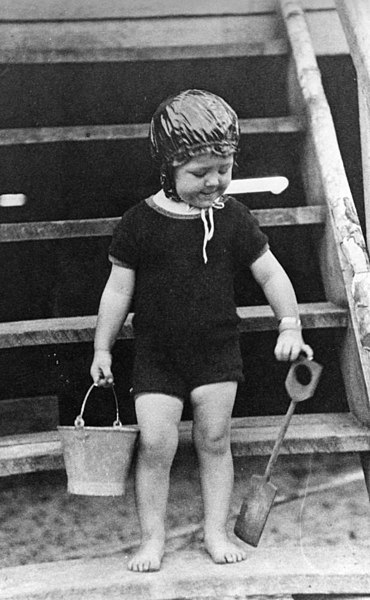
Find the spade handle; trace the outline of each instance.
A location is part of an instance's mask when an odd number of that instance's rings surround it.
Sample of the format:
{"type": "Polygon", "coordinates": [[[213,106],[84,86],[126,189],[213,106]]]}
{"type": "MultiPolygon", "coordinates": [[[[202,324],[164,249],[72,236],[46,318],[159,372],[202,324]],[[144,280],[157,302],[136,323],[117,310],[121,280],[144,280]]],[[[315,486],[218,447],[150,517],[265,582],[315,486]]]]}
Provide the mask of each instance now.
{"type": "Polygon", "coordinates": [[[270,477],[272,469],[276,462],[282,443],[295,409],[297,403],[312,397],[318,384],[322,370],[322,366],[312,360],[300,356],[291,366],[286,379],[285,386],[291,400],[288,410],[285,416],[274,445],[272,453],[266,468],[263,478],[268,481],[270,477]]]}
{"type": "Polygon", "coordinates": [[[292,417],[294,413],[297,402],[296,400],[292,399],[290,403],[289,407],[279,431],[278,436],[275,442],[272,453],[269,460],[263,476],[266,481],[270,480],[271,472],[275,464],[278,457],[281,446],[292,417]]]}

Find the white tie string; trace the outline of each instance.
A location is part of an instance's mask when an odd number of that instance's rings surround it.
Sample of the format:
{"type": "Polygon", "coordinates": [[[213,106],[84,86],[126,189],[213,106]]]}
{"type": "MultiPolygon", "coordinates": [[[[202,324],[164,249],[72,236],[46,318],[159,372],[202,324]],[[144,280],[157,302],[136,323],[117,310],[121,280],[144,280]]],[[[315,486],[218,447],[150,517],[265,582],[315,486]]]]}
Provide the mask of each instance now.
{"type": "Polygon", "coordinates": [[[208,209],[201,209],[201,216],[203,223],[204,228],[203,249],[203,255],[204,263],[207,264],[208,260],[206,249],[208,241],[211,240],[214,234],[214,221],[213,208],[218,209],[224,208],[225,203],[220,197],[213,202],[212,206],[208,209]],[[208,214],[209,222],[208,224],[207,215],[208,214]]]}

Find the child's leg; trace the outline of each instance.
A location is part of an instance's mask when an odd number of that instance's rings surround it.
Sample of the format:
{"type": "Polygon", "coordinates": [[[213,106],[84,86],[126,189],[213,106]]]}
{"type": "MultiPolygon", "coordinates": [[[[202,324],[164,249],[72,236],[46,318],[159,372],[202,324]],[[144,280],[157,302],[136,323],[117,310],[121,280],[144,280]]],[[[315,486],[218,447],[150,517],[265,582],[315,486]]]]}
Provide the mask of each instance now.
{"type": "Polygon", "coordinates": [[[231,416],[235,398],[237,386],[236,382],[223,382],[199,387],[193,390],[191,397],[194,413],[193,437],[198,456],[204,509],[204,539],[206,548],[214,561],[220,563],[243,561],[247,556],[245,550],[230,540],[227,535],[226,528],[233,485],[233,463],[230,445],[231,416]]]}
{"type": "Polygon", "coordinates": [[[135,403],[137,419],[140,429],[139,446],[136,470],[136,497],[138,514],[141,528],[141,546],[129,563],[128,568],[134,571],[154,571],[159,569],[164,551],[165,533],[164,525],[169,485],[169,474],[178,443],[178,427],[184,405],[180,399],[160,394],[142,394],[137,398],[135,403]]]}

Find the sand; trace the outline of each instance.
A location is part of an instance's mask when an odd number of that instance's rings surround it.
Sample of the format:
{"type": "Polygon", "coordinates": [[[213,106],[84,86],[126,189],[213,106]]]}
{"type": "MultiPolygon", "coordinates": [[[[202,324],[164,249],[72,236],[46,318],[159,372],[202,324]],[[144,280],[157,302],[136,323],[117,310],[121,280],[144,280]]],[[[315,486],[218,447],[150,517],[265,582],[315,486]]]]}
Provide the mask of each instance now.
{"type": "MultiPolygon", "coordinates": [[[[135,548],[139,539],[139,527],[136,514],[132,475],[125,498],[73,496],[67,493],[66,473],[58,471],[14,476],[0,479],[0,501],[2,509],[2,533],[0,543],[0,566],[5,567],[60,560],[113,555],[123,551],[130,554],[135,548]]],[[[304,546],[321,545],[370,545],[369,501],[358,458],[355,454],[280,457],[272,479],[279,491],[259,545],[282,547],[286,545],[304,546]]],[[[173,467],[167,519],[168,538],[167,553],[175,552],[180,548],[202,548],[202,505],[195,457],[179,450],[173,467]]],[[[266,459],[254,458],[235,458],[235,484],[230,516],[230,532],[242,500],[244,483],[252,473],[262,474],[266,459]]]]}

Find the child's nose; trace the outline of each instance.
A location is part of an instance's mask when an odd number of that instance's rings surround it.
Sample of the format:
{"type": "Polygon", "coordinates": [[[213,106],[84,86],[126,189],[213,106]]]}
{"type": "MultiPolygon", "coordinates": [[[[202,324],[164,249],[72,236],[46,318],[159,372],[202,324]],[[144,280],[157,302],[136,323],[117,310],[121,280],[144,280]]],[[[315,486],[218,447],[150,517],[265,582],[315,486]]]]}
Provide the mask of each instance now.
{"type": "Polygon", "coordinates": [[[207,187],[210,187],[217,186],[219,181],[218,174],[219,173],[209,173],[206,178],[205,183],[207,187]]]}

